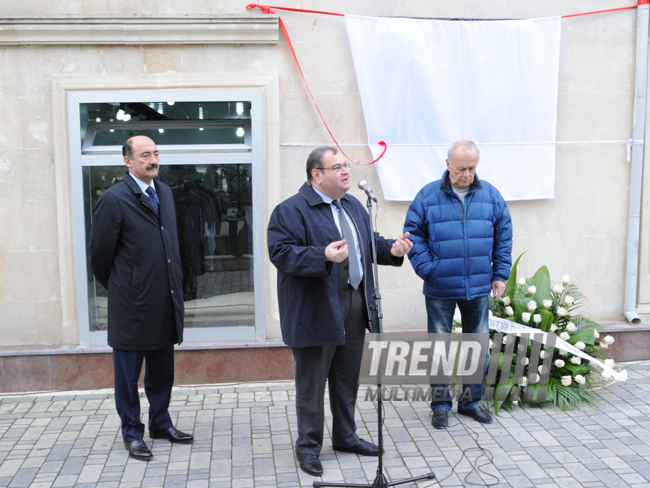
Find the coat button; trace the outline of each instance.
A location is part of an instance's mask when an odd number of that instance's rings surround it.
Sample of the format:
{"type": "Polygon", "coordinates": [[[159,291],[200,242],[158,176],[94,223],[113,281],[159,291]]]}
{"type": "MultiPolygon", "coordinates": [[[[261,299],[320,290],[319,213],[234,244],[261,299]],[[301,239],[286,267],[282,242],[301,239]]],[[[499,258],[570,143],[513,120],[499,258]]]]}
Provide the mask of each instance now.
{"type": "Polygon", "coordinates": [[[171,290],[171,294],[173,295],[174,294],[174,290],[171,290]]]}
{"type": "Polygon", "coordinates": [[[164,230],[164,226],[161,226],[161,230],[165,231],[164,230]]]}
{"type": "Polygon", "coordinates": [[[170,263],[171,263],[171,259],[168,259],[167,262],[170,263]]]}

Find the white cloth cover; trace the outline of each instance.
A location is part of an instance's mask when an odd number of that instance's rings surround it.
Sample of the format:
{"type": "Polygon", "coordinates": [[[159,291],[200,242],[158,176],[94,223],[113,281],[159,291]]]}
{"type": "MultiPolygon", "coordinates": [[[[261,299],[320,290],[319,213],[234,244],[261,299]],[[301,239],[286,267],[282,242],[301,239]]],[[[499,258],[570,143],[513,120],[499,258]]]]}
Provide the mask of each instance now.
{"type": "Polygon", "coordinates": [[[410,201],[426,183],[440,178],[446,166],[447,149],[452,142],[463,139],[474,140],[481,152],[477,174],[497,187],[506,200],[554,198],[555,146],[561,18],[505,21],[458,21],[346,16],[345,20],[367,129],[369,146],[375,159],[384,149],[376,143],[383,140],[388,144],[387,154],[376,164],[384,196],[386,200],[410,201]]]}

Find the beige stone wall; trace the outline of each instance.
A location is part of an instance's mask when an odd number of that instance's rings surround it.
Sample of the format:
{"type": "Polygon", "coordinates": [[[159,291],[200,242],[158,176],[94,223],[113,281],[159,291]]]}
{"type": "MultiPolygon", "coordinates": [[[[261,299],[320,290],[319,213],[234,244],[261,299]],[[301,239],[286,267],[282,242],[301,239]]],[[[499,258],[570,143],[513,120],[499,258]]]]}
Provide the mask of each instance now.
{"type": "MultiPolygon", "coordinates": [[[[64,321],[62,309],[76,309],[61,298],[61,280],[71,280],[75,270],[60,268],[55,161],[55,131],[66,130],[55,126],[52,96],[52,77],[133,76],[170,73],[215,75],[226,72],[278,72],[280,99],[280,128],[279,167],[266,170],[279,172],[279,186],[269,190],[268,217],[273,205],[294,193],[304,181],[304,161],[312,147],[331,143],[292,60],[287,44],[282,37],[279,44],[245,45],[96,46],[0,46],[0,322],[0,345],[78,343],[76,321],[64,321]]],[[[629,174],[624,143],[604,143],[632,138],[636,11],[627,11],[563,20],[562,31],[555,200],[511,202],[515,236],[514,256],[525,251],[520,270],[529,275],[545,263],[556,280],[567,272],[590,300],[584,312],[601,322],[622,319],[629,174]]],[[[342,18],[308,14],[282,13],[313,92],[331,128],[346,152],[361,164],[353,166],[353,181],[367,179],[380,198],[378,229],[384,236],[400,236],[408,203],[383,201],[375,168],[363,165],[370,160],[363,117],[349,48],[342,18]]],[[[544,2],[457,0],[396,2],[392,0],[282,2],[287,6],[364,15],[473,18],[525,18],[558,15],[637,4],[631,0],[599,0],[586,3],[575,0],[553,0],[544,2]]],[[[180,0],[70,0],[2,0],[0,15],[105,14],[153,15],[222,14],[246,15],[246,1],[180,0]]],[[[401,269],[381,269],[386,330],[422,330],[427,326],[420,281],[407,262],[401,269]]],[[[268,338],[279,338],[275,292],[268,290],[268,338]]],[[[273,268],[267,263],[267,287],[272,288],[273,268]]]]}

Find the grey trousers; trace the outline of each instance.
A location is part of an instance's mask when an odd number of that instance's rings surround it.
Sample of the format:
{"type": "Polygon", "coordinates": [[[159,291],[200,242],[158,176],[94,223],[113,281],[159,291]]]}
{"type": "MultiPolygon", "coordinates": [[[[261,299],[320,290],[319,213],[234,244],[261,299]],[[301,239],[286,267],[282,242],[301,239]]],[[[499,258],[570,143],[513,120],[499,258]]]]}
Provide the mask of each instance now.
{"type": "Polygon", "coordinates": [[[367,313],[361,285],[357,290],[341,289],[340,298],[344,321],[346,342],[343,346],[319,346],[300,348],[291,348],[296,365],[295,381],[296,387],[296,407],[298,430],[298,437],[296,443],[296,453],[298,457],[307,454],[319,455],[322,449],[324,425],[324,395],[326,382],[329,381],[330,408],[333,416],[332,431],[332,446],[345,448],[356,445],[358,440],[354,418],[356,401],[358,390],[358,379],[364,340],[367,313]]]}

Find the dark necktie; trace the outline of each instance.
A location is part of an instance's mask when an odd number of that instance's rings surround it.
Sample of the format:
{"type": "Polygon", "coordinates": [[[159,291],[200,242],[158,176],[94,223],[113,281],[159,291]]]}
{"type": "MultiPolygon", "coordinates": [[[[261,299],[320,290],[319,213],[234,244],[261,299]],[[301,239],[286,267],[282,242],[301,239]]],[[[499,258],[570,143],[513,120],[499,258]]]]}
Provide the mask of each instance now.
{"type": "Polygon", "coordinates": [[[148,195],[154,208],[155,212],[159,215],[159,202],[156,191],[150,186],[145,190],[148,195]]]}
{"type": "Polygon", "coordinates": [[[361,282],[361,278],[356,249],[353,229],[351,228],[345,215],[344,214],[344,210],[339,200],[333,200],[333,204],[339,209],[339,220],[342,233],[348,247],[349,273],[349,284],[356,290],[361,282]]]}

